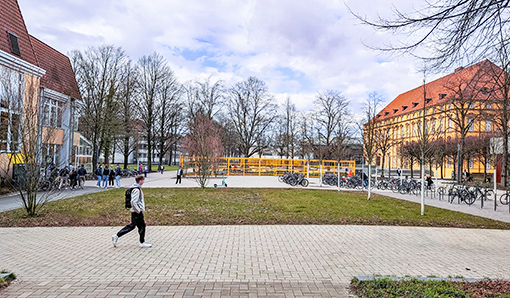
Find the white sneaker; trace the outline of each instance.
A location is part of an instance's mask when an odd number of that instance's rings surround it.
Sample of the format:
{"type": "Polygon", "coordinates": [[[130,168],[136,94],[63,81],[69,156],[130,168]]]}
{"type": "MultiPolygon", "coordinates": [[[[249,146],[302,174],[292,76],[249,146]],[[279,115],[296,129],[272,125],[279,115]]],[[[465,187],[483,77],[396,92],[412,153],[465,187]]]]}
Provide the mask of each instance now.
{"type": "Polygon", "coordinates": [[[112,236],[112,238],[113,246],[116,247],[117,243],[119,237],[115,234],[115,235],[112,236]]]}
{"type": "Polygon", "coordinates": [[[140,247],[143,248],[147,248],[152,247],[152,244],[150,244],[146,242],[142,243],[140,243],[140,247]]]}

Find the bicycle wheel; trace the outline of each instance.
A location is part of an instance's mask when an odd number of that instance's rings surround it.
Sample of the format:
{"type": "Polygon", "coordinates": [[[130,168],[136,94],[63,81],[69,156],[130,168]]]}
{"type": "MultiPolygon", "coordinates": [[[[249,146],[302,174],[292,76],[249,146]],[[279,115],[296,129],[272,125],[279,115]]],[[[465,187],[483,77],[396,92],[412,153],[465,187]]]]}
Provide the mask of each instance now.
{"type": "Polygon", "coordinates": [[[506,193],[502,195],[501,195],[500,199],[500,203],[503,205],[508,205],[508,204],[510,200],[510,193],[506,193]]]}
{"type": "Polygon", "coordinates": [[[488,201],[493,199],[494,197],[494,191],[492,190],[488,190],[487,192],[486,190],[485,196],[485,200],[487,200],[488,201]]]}
{"type": "Polygon", "coordinates": [[[462,197],[464,202],[469,205],[471,205],[476,201],[476,197],[474,193],[470,191],[464,190],[462,193],[462,197]]]}
{"type": "Polygon", "coordinates": [[[300,184],[302,185],[300,186],[307,187],[309,185],[309,181],[307,179],[303,179],[300,184]]]}

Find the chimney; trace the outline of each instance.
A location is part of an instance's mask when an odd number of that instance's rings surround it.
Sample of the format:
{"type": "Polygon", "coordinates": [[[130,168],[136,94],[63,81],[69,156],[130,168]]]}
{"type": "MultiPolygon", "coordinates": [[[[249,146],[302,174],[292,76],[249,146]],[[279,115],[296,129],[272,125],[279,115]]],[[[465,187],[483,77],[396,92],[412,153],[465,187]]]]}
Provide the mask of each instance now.
{"type": "Polygon", "coordinates": [[[464,69],[464,67],[460,66],[462,67],[459,67],[455,69],[455,73],[456,73],[464,69]]]}

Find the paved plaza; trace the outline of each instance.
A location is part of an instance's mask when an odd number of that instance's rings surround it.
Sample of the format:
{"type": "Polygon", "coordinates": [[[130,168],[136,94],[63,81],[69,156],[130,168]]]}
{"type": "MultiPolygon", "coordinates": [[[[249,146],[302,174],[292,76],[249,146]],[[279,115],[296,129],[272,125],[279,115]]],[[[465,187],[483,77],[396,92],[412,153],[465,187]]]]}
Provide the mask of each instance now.
{"type": "MultiPolygon", "coordinates": [[[[15,273],[18,279],[0,293],[0,297],[349,297],[348,286],[353,276],[367,275],[421,276],[510,279],[510,260],[507,255],[510,231],[471,229],[413,227],[319,225],[293,226],[289,225],[257,226],[151,226],[147,228],[147,241],[153,244],[153,248],[143,249],[138,247],[136,230],[119,239],[118,248],[112,247],[111,236],[121,227],[0,228],[0,270],[6,269],[15,273]]],[[[233,187],[282,187],[275,177],[229,177],[226,182],[233,187]]],[[[171,173],[149,175],[143,187],[196,187],[196,182],[183,178],[183,184],[176,186],[171,173]]],[[[477,206],[463,206],[477,212],[486,211],[488,216],[492,213],[477,206]]],[[[502,208],[494,217],[510,217],[502,208]]],[[[320,187],[317,181],[312,181],[311,187],[320,187]]],[[[130,180],[123,180],[123,186],[130,184],[130,180]]],[[[150,224],[150,211],[145,215],[150,224]]],[[[442,202],[436,199],[432,203],[442,202]]]]}

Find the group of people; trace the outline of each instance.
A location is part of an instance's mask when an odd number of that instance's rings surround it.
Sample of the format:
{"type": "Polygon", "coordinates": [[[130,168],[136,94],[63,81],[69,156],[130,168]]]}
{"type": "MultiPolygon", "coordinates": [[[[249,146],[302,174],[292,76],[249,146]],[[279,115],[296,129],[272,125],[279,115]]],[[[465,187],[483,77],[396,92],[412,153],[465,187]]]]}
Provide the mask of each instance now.
{"type": "Polygon", "coordinates": [[[77,168],[70,164],[66,166],[59,170],[56,167],[53,162],[46,167],[46,178],[51,180],[55,180],[58,176],[60,180],[59,187],[57,188],[61,189],[67,187],[68,182],[71,189],[75,189],[79,187],[83,189],[85,178],[87,172],[83,165],[78,166],[77,168]]]}
{"type": "Polygon", "coordinates": [[[103,165],[100,164],[96,170],[96,175],[98,180],[96,186],[99,188],[106,188],[110,187],[115,188],[120,188],[121,169],[118,163],[115,169],[113,166],[108,166],[107,164],[103,165]],[[115,187],[114,182],[117,182],[115,187]]]}

